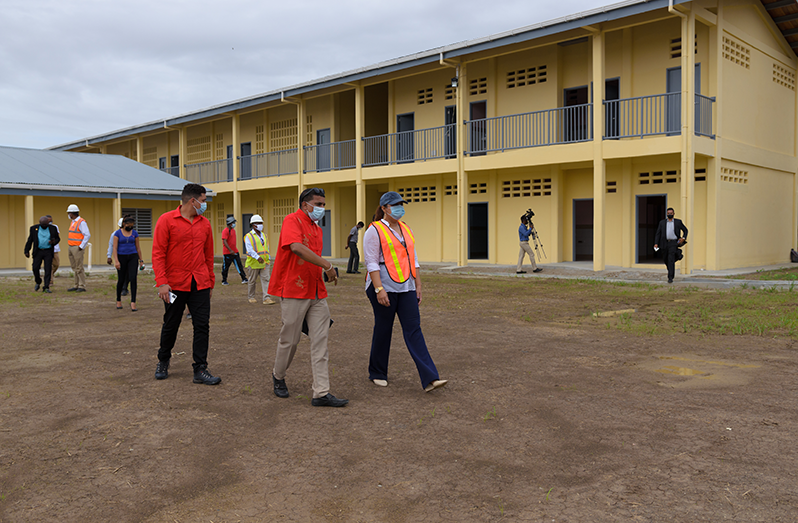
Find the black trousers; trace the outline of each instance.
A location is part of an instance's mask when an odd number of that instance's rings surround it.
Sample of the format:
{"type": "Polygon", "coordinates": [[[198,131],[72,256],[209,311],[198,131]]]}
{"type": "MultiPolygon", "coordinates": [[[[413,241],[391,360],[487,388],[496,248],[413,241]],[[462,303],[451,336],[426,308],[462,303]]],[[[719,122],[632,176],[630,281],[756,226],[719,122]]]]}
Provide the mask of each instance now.
{"type": "Polygon", "coordinates": [[[350,242],[348,245],[350,253],[347,268],[347,273],[357,272],[359,268],[359,264],[360,260],[358,248],[356,242],[350,242]]]}
{"type": "Polygon", "coordinates": [[[118,279],[116,293],[117,293],[116,300],[121,302],[121,293],[129,283],[130,289],[131,302],[136,303],[137,285],[138,253],[133,253],[128,255],[117,255],[120,265],[120,269],[117,269],[118,279]]]}
{"type": "Polygon", "coordinates": [[[679,249],[677,240],[666,240],[666,243],[663,249],[663,259],[668,271],[668,279],[673,281],[675,273],[675,263],[678,259],[679,249]]]}
{"type": "Polygon", "coordinates": [[[207,367],[207,358],[209,342],[210,289],[197,290],[196,281],[192,279],[191,291],[171,291],[178,297],[170,304],[165,304],[165,311],[158,354],[159,361],[169,361],[175,342],[186,305],[192,315],[193,331],[193,367],[195,373],[202,369],[207,367]]]}
{"type": "Polygon", "coordinates": [[[240,253],[233,253],[229,254],[223,254],[222,278],[222,282],[226,282],[227,280],[230,266],[233,264],[243,280],[247,279],[243,269],[239,254],[240,253]]]}
{"type": "Polygon", "coordinates": [[[48,249],[38,249],[34,255],[33,260],[32,269],[36,285],[44,283],[44,287],[45,289],[49,288],[52,271],[52,265],[54,254],[54,248],[48,249]],[[42,263],[44,261],[44,281],[39,273],[42,263]]]}

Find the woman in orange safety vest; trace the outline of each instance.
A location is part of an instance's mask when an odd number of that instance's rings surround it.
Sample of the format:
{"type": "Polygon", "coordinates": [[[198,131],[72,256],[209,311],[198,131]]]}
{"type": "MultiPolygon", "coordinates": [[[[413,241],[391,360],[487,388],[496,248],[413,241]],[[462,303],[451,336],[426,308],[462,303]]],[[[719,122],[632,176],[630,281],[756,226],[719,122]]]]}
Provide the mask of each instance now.
{"type": "Polygon", "coordinates": [[[379,386],[386,387],[392,330],[395,317],[399,317],[406,345],[418,369],[422,387],[427,392],[445,386],[448,380],[441,380],[427,348],[420,325],[419,304],[422,298],[418,259],[415,252],[415,238],[409,227],[399,220],[404,214],[405,201],[397,192],[389,191],[380,197],[380,205],[375,214],[375,219],[364,235],[364,257],[368,275],[366,279],[366,293],[373,307],[375,321],[369,363],[369,379],[379,386]]]}

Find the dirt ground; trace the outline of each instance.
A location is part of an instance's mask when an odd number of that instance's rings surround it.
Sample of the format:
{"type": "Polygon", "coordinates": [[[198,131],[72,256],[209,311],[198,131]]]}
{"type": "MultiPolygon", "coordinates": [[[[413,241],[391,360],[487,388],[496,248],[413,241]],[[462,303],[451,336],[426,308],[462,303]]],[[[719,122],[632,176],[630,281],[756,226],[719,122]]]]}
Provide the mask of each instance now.
{"type": "MultiPolygon", "coordinates": [[[[184,321],[167,381],[153,379],[163,309],[147,275],[140,280],[139,313],[114,309],[114,280],[92,275],[87,294],[65,293],[68,281],[58,278],[52,296],[32,292],[32,281],[0,280],[0,513],[1,522],[309,522],[528,521],[533,522],[698,521],[795,522],[798,514],[798,463],[796,450],[798,373],[793,339],[742,336],[634,335],[585,318],[590,310],[622,309],[634,303],[602,304],[594,283],[577,295],[543,279],[428,275],[421,310],[424,335],[447,387],[425,394],[396,324],[388,388],[377,388],[366,378],[373,316],[359,277],[348,276],[329,292],[333,320],[329,341],[332,394],[351,400],[344,409],[312,408],[307,338],[302,341],[287,377],[290,399],[274,397],[270,377],[280,325],[280,307],[247,304],[245,287],[232,274],[230,287],[217,284],[212,301],[210,370],[224,380],[216,388],[191,383],[191,326],[184,321]]],[[[678,289],[652,290],[657,300],[677,301],[678,289]]]]}

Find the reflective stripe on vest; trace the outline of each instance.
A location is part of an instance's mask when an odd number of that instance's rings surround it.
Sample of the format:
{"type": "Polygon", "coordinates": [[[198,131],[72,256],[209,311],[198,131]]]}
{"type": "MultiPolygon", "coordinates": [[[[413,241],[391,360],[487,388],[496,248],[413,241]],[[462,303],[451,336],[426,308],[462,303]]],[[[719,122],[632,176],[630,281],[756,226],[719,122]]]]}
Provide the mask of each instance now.
{"type": "Polygon", "coordinates": [[[371,223],[378,232],[380,239],[385,266],[392,281],[399,283],[403,283],[407,281],[411,275],[416,279],[417,275],[415,264],[414,236],[408,227],[400,221],[398,223],[405,240],[406,246],[396,239],[394,233],[380,221],[371,223]]]}
{"type": "Polygon", "coordinates": [[[262,269],[267,265],[269,258],[269,252],[265,242],[265,238],[261,239],[262,238],[253,231],[251,231],[245,236],[250,238],[250,242],[258,255],[264,259],[264,262],[258,262],[257,259],[248,255],[244,266],[255,269],[262,269]]]}
{"type": "Polygon", "coordinates": [[[84,238],[83,234],[80,230],[80,224],[86,220],[81,219],[83,218],[77,217],[72,223],[69,228],[68,233],[68,245],[73,246],[79,246],[82,242],[84,238]]]}

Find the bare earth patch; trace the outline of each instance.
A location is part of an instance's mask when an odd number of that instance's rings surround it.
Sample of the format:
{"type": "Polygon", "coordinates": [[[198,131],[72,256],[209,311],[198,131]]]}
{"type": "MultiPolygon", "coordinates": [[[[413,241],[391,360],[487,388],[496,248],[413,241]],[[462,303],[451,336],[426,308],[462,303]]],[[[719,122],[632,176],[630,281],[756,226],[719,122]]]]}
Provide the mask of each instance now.
{"type": "Polygon", "coordinates": [[[798,376],[793,337],[738,336],[624,327],[636,315],[654,322],[675,310],[710,309],[718,293],[641,288],[627,296],[605,293],[601,284],[581,283],[566,287],[550,280],[426,275],[421,312],[425,337],[442,377],[451,380],[446,388],[425,395],[396,323],[388,388],[378,388],[366,379],[373,316],[360,278],[346,278],[329,292],[334,323],[329,337],[333,394],[351,400],[344,409],[312,408],[307,338],[302,341],[286,379],[292,397],[278,400],[271,391],[271,371],[280,323],[280,306],[249,305],[243,285],[217,286],[212,303],[210,370],[224,379],[216,388],[191,383],[191,326],[184,321],[167,381],[153,379],[163,306],[157,300],[150,276],[140,279],[139,313],[114,309],[114,281],[92,276],[87,294],[74,296],[59,279],[52,296],[32,293],[32,282],[0,281],[0,521],[7,522],[307,522],[525,521],[586,522],[621,521],[795,521],[798,505],[796,444],[798,376]],[[592,312],[638,310],[614,317],[592,317],[592,312]]]}

